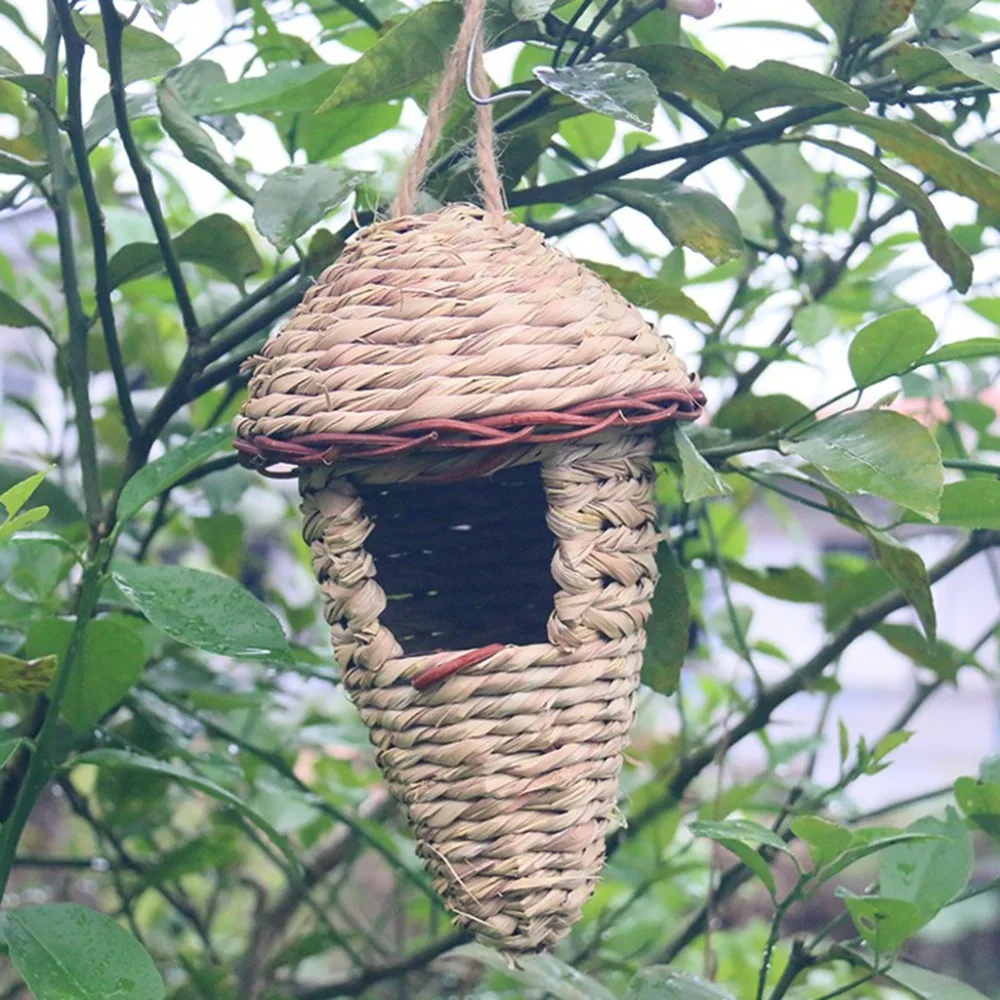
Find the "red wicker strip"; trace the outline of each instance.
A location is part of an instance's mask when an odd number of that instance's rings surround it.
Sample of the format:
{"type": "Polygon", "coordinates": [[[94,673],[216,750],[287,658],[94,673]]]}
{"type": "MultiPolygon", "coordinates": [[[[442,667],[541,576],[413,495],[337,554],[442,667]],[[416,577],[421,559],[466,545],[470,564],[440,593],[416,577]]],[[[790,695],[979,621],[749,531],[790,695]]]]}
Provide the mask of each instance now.
{"type": "MultiPolygon", "coordinates": [[[[241,464],[277,478],[297,474],[286,466],[333,465],[339,458],[370,459],[395,456],[421,448],[446,449],[493,449],[505,446],[570,442],[592,435],[611,427],[637,427],[669,420],[692,421],[700,415],[705,404],[704,394],[699,390],[662,389],[632,396],[589,401],[559,412],[541,411],[485,417],[476,420],[429,419],[396,426],[391,432],[342,434],[328,433],[299,436],[288,440],[259,436],[235,441],[241,464]]],[[[484,472],[493,464],[486,460],[484,472]]]]}

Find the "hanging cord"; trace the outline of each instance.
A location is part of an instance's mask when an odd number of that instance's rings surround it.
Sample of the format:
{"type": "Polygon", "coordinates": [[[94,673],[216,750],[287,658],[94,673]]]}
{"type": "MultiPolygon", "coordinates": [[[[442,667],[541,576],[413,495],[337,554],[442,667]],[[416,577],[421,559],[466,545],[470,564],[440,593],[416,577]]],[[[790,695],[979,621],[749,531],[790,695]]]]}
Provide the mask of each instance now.
{"type": "MultiPolygon", "coordinates": [[[[482,24],[485,16],[486,0],[466,0],[464,16],[455,46],[450,55],[438,88],[429,104],[425,128],[418,145],[403,175],[393,209],[394,216],[412,214],[418,194],[429,167],[431,157],[441,138],[456,90],[463,77],[468,59],[471,54],[475,87],[482,94],[490,86],[483,62],[482,24]]],[[[492,105],[476,102],[477,134],[477,160],[485,207],[492,212],[502,213],[504,209],[503,190],[495,154],[492,105]]]]}

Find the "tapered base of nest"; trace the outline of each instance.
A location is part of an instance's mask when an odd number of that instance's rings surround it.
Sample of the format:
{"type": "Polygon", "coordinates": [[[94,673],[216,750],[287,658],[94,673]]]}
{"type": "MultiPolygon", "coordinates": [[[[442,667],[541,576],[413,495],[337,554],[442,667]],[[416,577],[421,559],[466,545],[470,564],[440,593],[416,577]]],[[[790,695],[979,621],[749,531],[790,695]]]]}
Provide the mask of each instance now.
{"type": "MultiPolygon", "coordinates": [[[[354,482],[317,469],[302,475],[304,525],[345,685],[370,730],[379,766],[413,828],[419,852],[449,908],[483,942],[511,954],[547,950],[567,934],[600,875],[606,835],[618,819],[618,778],[633,716],[650,603],[656,579],[656,533],[650,438],[640,433],[596,443],[550,446],[502,481],[474,480],[445,504],[424,506],[404,488],[394,492],[383,465],[377,492],[359,467],[354,482]],[[519,576],[510,566],[521,551],[533,553],[517,566],[526,602],[547,613],[522,620],[490,613],[490,585],[496,584],[496,602],[509,602],[519,576]],[[384,580],[405,580],[414,609],[408,613],[398,584],[391,603],[376,571],[418,548],[421,556],[385,572],[384,580]],[[434,620],[434,594],[453,599],[463,611],[434,620]],[[475,568],[475,593],[453,581],[467,559],[475,568]],[[544,630],[543,641],[524,643],[535,628],[544,630]]],[[[412,479],[412,455],[396,472],[412,479]]]]}

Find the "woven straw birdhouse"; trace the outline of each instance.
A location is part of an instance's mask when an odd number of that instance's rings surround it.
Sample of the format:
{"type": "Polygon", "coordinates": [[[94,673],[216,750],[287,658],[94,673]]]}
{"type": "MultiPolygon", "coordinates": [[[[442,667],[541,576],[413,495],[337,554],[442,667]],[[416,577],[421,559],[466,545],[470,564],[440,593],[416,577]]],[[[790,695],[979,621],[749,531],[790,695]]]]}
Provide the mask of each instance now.
{"type": "Polygon", "coordinates": [[[638,311],[591,272],[546,245],[535,231],[469,205],[452,205],[434,214],[398,218],[366,229],[311,289],[284,329],[250,363],[249,397],[238,424],[238,446],[247,465],[298,467],[305,529],[345,685],[369,729],[380,769],[413,828],[419,851],[449,907],[481,940],[511,953],[547,949],[567,933],[600,875],[606,834],[615,821],[619,771],[631,724],[656,570],[651,425],[696,416],[703,401],[695,380],[638,311]]]}

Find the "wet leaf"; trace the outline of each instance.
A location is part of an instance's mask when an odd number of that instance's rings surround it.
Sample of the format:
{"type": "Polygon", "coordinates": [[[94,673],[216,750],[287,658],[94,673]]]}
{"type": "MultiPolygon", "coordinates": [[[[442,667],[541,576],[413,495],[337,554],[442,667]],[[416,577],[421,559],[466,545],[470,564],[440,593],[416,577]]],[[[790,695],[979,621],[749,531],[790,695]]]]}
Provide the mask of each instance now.
{"type": "MultiPolygon", "coordinates": [[[[140,677],[146,658],[144,645],[139,635],[132,629],[108,618],[89,621],[84,631],[82,642],[61,709],[63,715],[75,732],[83,734],[121,701],[140,677]]],[[[25,648],[29,656],[51,655],[61,661],[66,655],[75,625],[73,619],[47,618],[32,624],[27,633],[25,648]]]]}
{"type": "Polygon", "coordinates": [[[146,616],[151,623],[175,640],[210,652],[247,659],[263,659],[290,662],[292,657],[280,623],[270,610],[244,588],[227,577],[180,566],[155,566],[121,563],[113,572],[114,581],[128,600],[146,616]]]}
{"type": "Polygon", "coordinates": [[[658,96],[656,87],[643,69],[629,63],[604,61],[571,66],[555,69],[543,66],[534,67],[534,75],[548,88],[569,97],[587,109],[648,131],[652,126],[653,116],[658,96]]]}
{"type": "Polygon", "coordinates": [[[137,514],[147,502],[175,484],[198,467],[213,454],[232,442],[232,430],[228,427],[218,427],[192,436],[179,446],[169,448],[161,457],[145,466],[127,482],[119,498],[118,517],[120,521],[127,521],[137,514]]]}
{"type": "Polygon", "coordinates": [[[693,975],[663,966],[651,966],[642,970],[630,981],[624,1000],[733,1000],[732,995],[716,985],[705,981],[693,975]]]}
{"type": "Polygon", "coordinates": [[[165,994],[164,984],[150,956],[138,942],[114,920],[85,907],[73,904],[54,903],[35,906],[23,906],[6,913],[6,939],[11,961],[37,1000],[162,1000],[165,994]]]}
{"type": "Polygon", "coordinates": [[[883,896],[910,901],[918,907],[926,924],[964,890],[972,873],[974,857],[971,839],[963,821],[955,810],[949,807],[944,820],[933,817],[921,818],[907,828],[907,832],[925,834],[936,839],[895,845],[881,855],[879,871],[879,891],[883,896]]]}
{"type": "Polygon", "coordinates": [[[858,931],[871,948],[881,955],[895,951],[921,928],[924,922],[920,909],[914,903],[904,900],[880,897],[863,897],[847,895],[844,900],[849,913],[858,931]]]}

